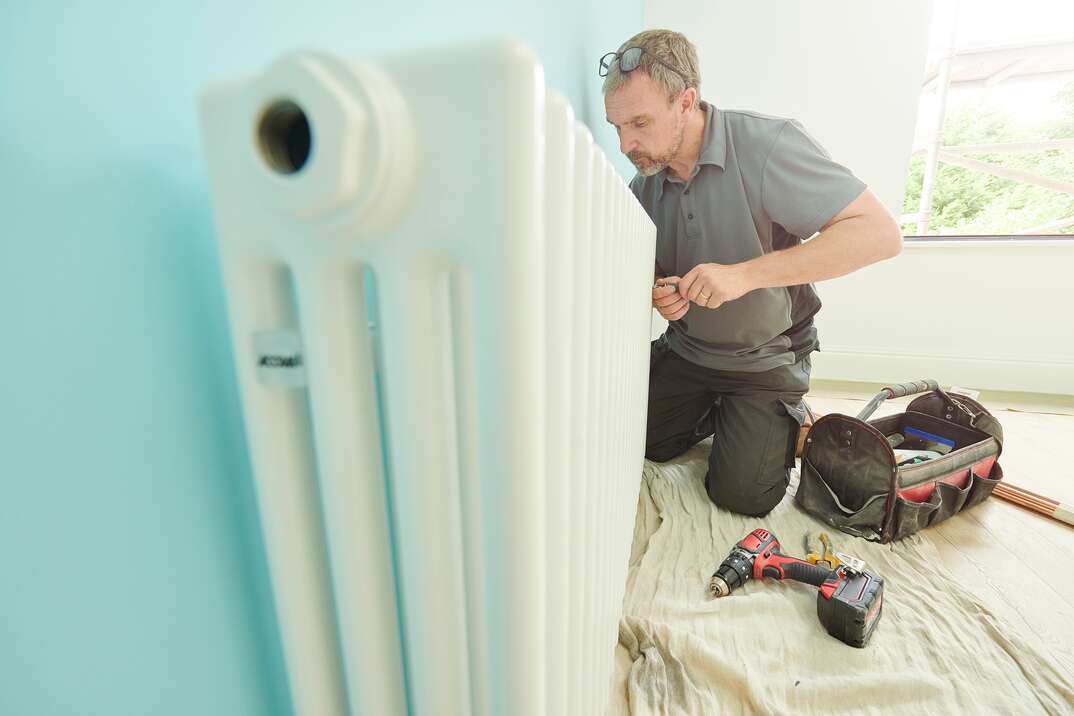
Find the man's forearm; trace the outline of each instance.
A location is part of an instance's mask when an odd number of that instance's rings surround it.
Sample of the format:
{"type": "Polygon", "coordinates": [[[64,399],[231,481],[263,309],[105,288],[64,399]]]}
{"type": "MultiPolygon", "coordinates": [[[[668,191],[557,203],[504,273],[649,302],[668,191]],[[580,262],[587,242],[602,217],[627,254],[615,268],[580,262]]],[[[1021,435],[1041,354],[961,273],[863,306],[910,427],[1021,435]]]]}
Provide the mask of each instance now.
{"type": "Polygon", "coordinates": [[[880,260],[895,256],[901,248],[901,238],[897,225],[862,216],[845,219],[833,224],[812,239],[796,247],[767,254],[738,265],[747,273],[747,281],[752,288],[764,288],[790,286],[821,281],[841,276],[880,260]]]}
{"type": "Polygon", "coordinates": [[[815,238],[793,248],[775,252],[741,263],[726,265],[711,263],[698,264],[682,277],[678,285],[679,294],[687,300],[707,308],[716,308],[755,289],[791,286],[821,281],[843,275],[879,260],[897,255],[902,247],[901,232],[892,215],[869,189],[865,189],[860,195],[829,221],[815,238]]]}

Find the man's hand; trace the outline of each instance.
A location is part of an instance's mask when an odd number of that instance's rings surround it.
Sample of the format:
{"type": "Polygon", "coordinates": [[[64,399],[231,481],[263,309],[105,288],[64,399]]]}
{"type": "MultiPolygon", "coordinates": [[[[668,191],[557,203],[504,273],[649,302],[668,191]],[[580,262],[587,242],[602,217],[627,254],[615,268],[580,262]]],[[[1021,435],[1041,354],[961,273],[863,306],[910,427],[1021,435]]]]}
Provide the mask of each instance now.
{"type": "Polygon", "coordinates": [[[657,280],[659,284],[652,289],[652,304],[662,317],[669,321],[678,320],[685,315],[689,307],[689,302],[678,292],[674,286],[662,284],[671,284],[682,281],[677,277],[665,277],[657,280]]]}
{"type": "Polygon", "coordinates": [[[737,299],[755,287],[750,284],[747,273],[742,264],[724,265],[713,263],[695,265],[678,283],[678,292],[680,297],[706,308],[716,308],[725,302],[737,299]]]}

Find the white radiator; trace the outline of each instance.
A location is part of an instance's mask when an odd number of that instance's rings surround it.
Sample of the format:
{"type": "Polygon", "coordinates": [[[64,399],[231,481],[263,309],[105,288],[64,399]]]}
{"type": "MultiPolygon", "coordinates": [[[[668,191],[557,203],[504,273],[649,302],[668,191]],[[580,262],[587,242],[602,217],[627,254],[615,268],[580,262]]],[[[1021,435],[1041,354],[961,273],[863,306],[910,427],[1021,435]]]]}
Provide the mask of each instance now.
{"type": "Polygon", "coordinates": [[[539,63],[526,48],[506,40],[350,61],[311,52],[285,56],[257,76],[211,87],[201,98],[202,125],[246,427],[292,698],[298,714],[597,714],[607,700],[643,458],[655,228],[562,98],[546,92],[539,63]]]}

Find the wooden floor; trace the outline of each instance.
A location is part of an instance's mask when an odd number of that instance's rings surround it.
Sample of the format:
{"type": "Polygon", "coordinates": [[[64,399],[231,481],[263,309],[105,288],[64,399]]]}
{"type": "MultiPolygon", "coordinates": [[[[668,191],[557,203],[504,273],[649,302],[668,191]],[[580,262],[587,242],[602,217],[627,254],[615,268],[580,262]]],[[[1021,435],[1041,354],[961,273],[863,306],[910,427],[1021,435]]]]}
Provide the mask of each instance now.
{"type": "MultiPolygon", "coordinates": [[[[935,544],[949,571],[996,613],[1021,630],[1028,639],[1046,645],[1067,670],[1074,673],[1074,528],[993,497],[981,504],[921,533],[935,544]]],[[[1004,429],[1004,450],[1000,459],[1007,482],[1072,505],[1074,499],[1074,400],[1012,395],[983,395],[977,399],[996,415],[1004,429]]],[[[817,414],[840,413],[856,416],[872,393],[872,387],[816,382],[806,400],[817,414]]],[[[903,410],[908,398],[883,404],[873,417],[903,410]]]]}

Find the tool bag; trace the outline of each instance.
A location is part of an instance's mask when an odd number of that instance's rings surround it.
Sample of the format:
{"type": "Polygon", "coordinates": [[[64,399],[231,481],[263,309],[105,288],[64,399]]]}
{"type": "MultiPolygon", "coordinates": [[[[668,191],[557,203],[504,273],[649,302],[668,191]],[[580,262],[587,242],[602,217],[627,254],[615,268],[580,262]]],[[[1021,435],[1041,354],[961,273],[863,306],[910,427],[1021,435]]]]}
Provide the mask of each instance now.
{"type": "Polygon", "coordinates": [[[817,420],[809,431],[802,455],[800,481],[795,498],[802,508],[839,530],[874,541],[887,542],[905,537],[986,499],[1003,475],[998,461],[1004,436],[999,422],[982,405],[966,396],[944,392],[933,379],[885,387],[856,417],[832,413],[817,420]],[[951,452],[919,463],[898,465],[892,442],[902,435],[925,435],[942,443],[951,452]],[[916,394],[924,393],[910,402],[905,412],[866,421],[884,400],[916,394]]]}

